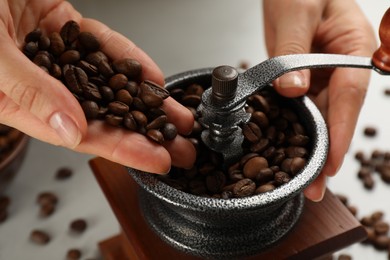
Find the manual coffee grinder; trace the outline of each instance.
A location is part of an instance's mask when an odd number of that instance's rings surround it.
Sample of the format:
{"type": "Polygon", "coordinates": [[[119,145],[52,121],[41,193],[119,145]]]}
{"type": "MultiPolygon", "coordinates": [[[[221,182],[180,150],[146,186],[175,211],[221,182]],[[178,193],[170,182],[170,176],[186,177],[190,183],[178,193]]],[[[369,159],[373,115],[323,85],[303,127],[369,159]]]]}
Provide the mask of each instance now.
{"type": "MultiPolygon", "coordinates": [[[[210,253],[208,241],[217,245],[222,241],[210,239],[201,240],[209,234],[202,228],[198,228],[197,224],[212,230],[217,228],[211,224],[196,223],[194,228],[192,224],[182,226],[170,225],[172,221],[158,221],[148,208],[143,207],[146,202],[145,198],[163,213],[156,217],[169,218],[176,217],[176,222],[191,223],[199,220],[198,215],[187,214],[187,210],[201,201],[200,211],[205,211],[210,206],[205,204],[218,204],[218,202],[195,198],[195,204],[187,204],[186,199],[179,198],[178,202],[164,196],[173,190],[158,183],[150,174],[138,172],[100,158],[90,160],[90,165],[122,228],[122,233],[99,243],[104,259],[181,259],[228,258],[263,259],[310,259],[325,256],[366,238],[365,230],[339,200],[328,189],[322,202],[316,203],[304,200],[302,195],[297,192],[287,196],[289,200],[283,200],[281,213],[288,217],[281,222],[269,222],[264,218],[266,224],[270,223],[276,227],[286,221],[290,223],[282,234],[268,234],[272,241],[262,240],[264,234],[259,234],[259,245],[254,241],[249,243],[258,250],[247,254],[235,253],[237,248],[233,247],[231,252],[220,252],[214,247],[216,254],[210,253]],[[166,213],[164,207],[178,209],[166,213]],[[172,235],[171,229],[181,229],[178,233],[172,235]],[[160,222],[165,223],[163,228],[158,226],[160,222]],[[193,239],[187,245],[189,236],[193,239]],[[289,211],[296,207],[299,211],[289,211]]],[[[372,58],[330,54],[305,54],[281,56],[269,59],[239,74],[232,67],[224,66],[213,69],[203,69],[179,74],[167,79],[167,87],[173,86],[179,87],[190,79],[213,85],[202,95],[202,103],[199,108],[206,129],[202,134],[202,140],[211,149],[221,153],[226,161],[235,160],[241,153],[240,146],[243,137],[238,125],[248,120],[248,116],[242,109],[248,96],[262,88],[270,85],[273,80],[290,71],[305,69],[331,67],[350,67],[371,69],[383,75],[390,75],[390,35],[386,29],[390,24],[390,9],[385,13],[380,26],[379,33],[382,44],[372,58]]],[[[304,187],[318,175],[326,158],[327,146],[327,139],[320,139],[324,132],[317,112],[308,111],[309,120],[317,120],[314,135],[320,148],[315,154],[319,154],[313,174],[303,178],[303,184],[298,188],[304,187]]],[[[270,195],[271,201],[283,196],[284,191],[270,195]]],[[[303,98],[304,108],[311,107],[303,98]]],[[[228,208],[232,206],[224,202],[221,206],[228,208]]],[[[250,203],[259,203],[260,200],[253,199],[250,203]]],[[[222,238],[227,231],[221,228],[222,238]]],[[[222,244],[229,243],[226,239],[222,244]]],[[[266,228],[261,224],[260,229],[266,228]]],[[[255,215],[256,211],[249,213],[255,215]]],[[[182,194],[178,197],[187,196],[182,194]]]]}

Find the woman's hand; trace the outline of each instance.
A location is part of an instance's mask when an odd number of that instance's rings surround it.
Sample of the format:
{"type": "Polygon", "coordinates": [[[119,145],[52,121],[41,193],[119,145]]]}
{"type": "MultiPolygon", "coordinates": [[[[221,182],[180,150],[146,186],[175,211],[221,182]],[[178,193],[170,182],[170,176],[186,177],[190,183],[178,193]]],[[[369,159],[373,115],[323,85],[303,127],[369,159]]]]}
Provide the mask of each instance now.
{"type": "MultiPolygon", "coordinates": [[[[263,0],[264,15],[265,37],[268,52],[270,56],[277,56],[289,54],[310,53],[309,52],[342,54],[371,57],[377,46],[375,35],[369,23],[355,1],[351,0],[308,0],[304,1],[296,0],[287,1],[279,0],[263,0]]],[[[334,176],[342,164],[344,156],[348,150],[354,131],[361,107],[364,101],[370,77],[370,71],[361,69],[338,68],[334,69],[305,70],[287,73],[274,82],[274,86],[279,93],[285,96],[294,97],[306,94],[314,101],[322,113],[327,122],[330,136],[330,148],[327,161],[320,175],[305,191],[306,197],[314,201],[322,200],[326,185],[326,176],[334,176]]]]}
{"type": "MultiPolygon", "coordinates": [[[[180,136],[162,146],[150,141],[144,136],[134,132],[108,126],[102,122],[95,121],[88,123],[78,102],[62,83],[45,72],[29,60],[21,51],[27,33],[38,27],[46,34],[55,31],[59,32],[60,28],[69,20],[73,20],[80,24],[81,30],[93,33],[100,41],[103,52],[113,60],[126,57],[138,60],[143,66],[142,78],[164,85],[163,74],[154,62],[144,52],[128,39],[99,22],[95,20],[83,18],[68,2],[59,0],[25,1],[10,1],[0,0],[1,5],[0,14],[0,122],[18,129],[35,138],[51,144],[64,146],[75,151],[96,155],[127,166],[154,173],[167,173],[172,165],[183,167],[191,167],[195,159],[195,150],[191,143],[180,136]]],[[[180,134],[185,134],[191,131],[193,124],[193,116],[189,111],[171,98],[167,98],[164,103],[163,108],[167,113],[169,121],[174,122],[180,134]]]]}

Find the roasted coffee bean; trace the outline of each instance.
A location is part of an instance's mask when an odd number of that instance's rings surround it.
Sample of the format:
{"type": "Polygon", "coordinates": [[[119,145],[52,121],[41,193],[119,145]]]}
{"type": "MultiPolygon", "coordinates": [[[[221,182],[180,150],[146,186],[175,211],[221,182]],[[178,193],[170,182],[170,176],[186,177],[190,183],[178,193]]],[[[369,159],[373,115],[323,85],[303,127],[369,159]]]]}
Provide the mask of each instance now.
{"type": "Polygon", "coordinates": [[[105,102],[109,102],[114,101],[115,97],[115,95],[113,91],[110,87],[106,86],[102,86],[100,87],[99,88],[99,92],[100,92],[102,97],[105,102]]]}
{"type": "Polygon", "coordinates": [[[251,179],[255,179],[258,174],[260,170],[267,168],[268,168],[268,162],[264,157],[256,156],[258,157],[254,157],[248,160],[243,167],[243,172],[244,176],[251,179]]]}
{"type": "Polygon", "coordinates": [[[87,228],[87,221],[85,219],[79,218],[81,219],[76,219],[72,221],[71,222],[69,225],[69,229],[73,232],[80,233],[84,232],[87,228]]]}
{"type": "Polygon", "coordinates": [[[34,58],[37,53],[39,49],[38,45],[34,42],[28,42],[23,48],[23,53],[28,57],[31,59],[34,58]]]}
{"type": "Polygon", "coordinates": [[[125,59],[121,59],[113,61],[112,65],[114,69],[117,73],[121,73],[126,75],[130,80],[138,79],[141,75],[142,67],[141,63],[136,60],[128,58],[123,58],[125,59]]]}
{"type": "Polygon", "coordinates": [[[64,66],[63,74],[68,88],[72,93],[77,94],[82,94],[82,90],[87,87],[88,83],[88,77],[87,75],[81,68],[73,66],[74,65],[70,65],[65,67],[64,66]]]}
{"type": "Polygon", "coordinates": [[[249,122],[243,126],[242,131],[242,132],[244,136],[248,141],[252,143],[256,143],[259,142],[262,135],[261,128],[260,130],[259,126],[252,122],[249,122]]]}
{"type": "Polygon", "coordinates": [[[78,249],[72,248],[74,249],[69,249],[67,252],[66,256],[66,260],[77,260],[81,258],[82,254],[80,250],[78,249]]]}
{"type": "Polygon", "coordinates": [[[143,101],[138,97],[134,97],[133,100],[133,101],[132,105],[135,110],[144,111],[148,110],[147,109],[147,107],[143,101]]]}
{"type": "Polygon", "coordinates": [[[128,82],[128,78],[123,74],[114,74],[110,79],[108,83],[109,87],[113,89],[115,91],[117,91],[126,87],[128,82]]]}
{"type": "Polygon", "coordinates": [[[303,146],[307,145],[310,139],[308,136],[300,135],[296,135],[291,137],[288,139],[289,144],[293,146],[303,146]]]}
{"type": "Polygon", "coordinates": [[[375,223],[374,224],[374,230],[376,235],[387,235],[389,230],[389,224],[381,220],[380,220],[375,223]]]}
{"type": "Polygon", "coordinates": [[[158,117],[146,125],[146,128],[147,130],[152,129],[159,129],[163,127],[167,122],[167,116],[163,115],[158,117]]]}
{"type": "Polygon", "coordinates": [[[62,76],[62,72],[61,68],[58,64],[54,63],[52,63],[52,65],[50,69],[50,75],[54,77],[55,78],[60,79],[62,76]]]}
{"type": "Polygon", "coordinates": [[[116,100],[125,104],[129,106],[131,106],[132,102],[133,102],[133,98],[130,93],[126,90],[124,89],[120,89],[120,90],[116,92],[115,97],[116,100]]]}
{"type": "Polygon", "coordinates": [[[296,157],[300,157],[304,158],[304,157],[308,156],[308,152],[306,148],[305,147],[295,146],[290,146],[285,149],[285,150],[287,157],[292,158],[296,157]]]}
{"type": "Polygon", "coordinates": [[[306,160],[304,158],[300,157],[294,157],[291,162],[290,167],[290,172],[294,175],[295,175],[303,169],[306,164],[306,160]]]}
{"type": "Polygon", "coordinates": [[[389,246],[390,240],[390,238],[386,235],[378,235],[380,236],[376,236],[373,242],[375,248],[379,250],[387,250],[389,246]]]}
{"type": "Polygon", "coordinates": [[[269,125],[269,121],[265,113],[261,111],[256,111],[252,113],[251,118],[250,120],[255,123],[262,129],[266,129],[269,125]]]}
{"type": "Polygon", "coordinates": [[[118,127],[122,124],[123,120],[123,117],[122,116],[118,116],[113,114],[106,114],[105,117],[105,122],[109,125],[113,126],[118,127]]]}
{"type": "Polygon", "coordinates": [[[185,106],[189,107],[193,107],[194,108],[198,107],[201,102],[201,97],[200,97],[197,95],[188,95],[184,96],[181,103],[185,106]]]}
{"type": "Polygon", "coordinates": [[[44,231],[40,230],[32,230],[30,234],[30,240],[35,243],[37,244],[44,245],[50,242],[51,238],[50,238],[49,234],[44,231]]]}
{"type": "Polygon", "coordinates": [[[270,106],[267,100],[262,96],[258,94],[255,94],[248,97],[247,102],[257,110],[261,111],[267,114],[270,110],[270,106]]]}
{"type": "Polygon", "coordinates": [[[234,185],[233,189],[233,193],[235,197],[246,197],[254,194],[254,193],[256,189],[256,184],[250,179],[248,178],[246,178],[239,181],[234,185]]]}
{"type": "Polygon", "coordinates": [[[61,65],[70,64],[76,64],[80,59],[80,54],[78,51],[74,50],[67,50],[62,53],[59,58],[59,62],[61,65]]]}
{"type": "Polygon", "coordinates": [[[78,23],[72,20],[70,20],[63,25],[60,30],[60,34],[65,44],[69,45],[70,44],[76,40],[80,32],[80,27],[78,23]]]}
{"type": "Polygon", "coordinates": [[[340,254],[337,259],[338,260],[352,260],[352,256],[345,254],[340,254]]]}
{"type": "Polygon", "coordinates": [[[97,67],[99,67],[99,64],[102,62],[106,62],[107,64],[109,60],[108,58],[104,53],[100,51],[96,51],[96,52],[89,53],[85,58],[85,61],[97,67]]]}
{"type": "Polygon", "coordinates": [[[146,127],[148,119],[147,118],[145,114],[140,111],[134,110],[135,111],[131,111],[131,113],[133,116],[136,122],[139,127],[146,127]]]}
{"type": "Polygon", "coordinates": [[[151,139],[160,144],[162,144],[164,141],[164,137],[163,135],[159,130],[155,129],[149,129],[148,131],[147,129],[146,135],[151,139]]]}
{"type": "Polygon", "coordinates": [[[137,123],[132,114],[133,113],[128,113],[124,115],[123,119],[123,123],[126,128],[130,130],[135,131],[139,128],[138,127],[137,123]]]}
{"type": "Polygon", "coordinates": [[[67,167],[63,167],[59,168],[56,172],[55,177],[57,180],[65,180],[71,178],[73,174],[73,170],[71,168],[67,167]]]}
{"type": "Polygon", "coordinates": [[[364,135],[368,137],[373,137],[377,135],[377,129],[373,127],[368,127],[364,128],[364,135]]]}
{"type": "Polygon", "coordinates": [[[41,36],[39,40],[38,41],[38,46],[39,50],[48,50],[50,47],[50,43],[51,45],[49,37],[45,36],[41,36]]]}
{"type": "MultiPolygon", "coordinates": [[[[261,169],[256,176],[256,181],[260,183],[265,183],[270,181],[274,179],[274,173],[272,169],[270,168],[263,168],[265,169],[261,169]]],[[[279,172],[278,170],[277,172],[279,172]]]]}
{"type": "Polygon", "coordinates": [[[114,74],[114,72],[112,68],[108,62],[103,60],[97,65],[98,70],[104,77],[109,78],[113,76],[114,74]]]}
{"type": "Polygon", "coordinates": [[[137,82],[133,81],[128,81],[125,87],[125,88],[133,97],[138,95],[139,89],[139,84],[138,86],[137,82]]]}
{"type": "Polygon", "coordinates": [[[115,115],[123,116],[127,113],[129,112],[129,106],[122,102],[118,101],[113,101],[108,104],[108,110],[114,114],[115,115]]]}
{"type": "Polygon", "coordinates": [[[39,193],[36,200],[39,205],[52,204],[56,205],[58,202],[58,198],[56,194],[52,192],[48,191],[44,192],[39,193]]]}
{"type": "Polygon", "coordinates": [[[42,52],[39,52],[33,59],[33,63],[37,65],[38,66],[42,66],[48,69],[48,70],[50,69],[52,65],[51,61],[49,57],[46,53],[42,52]]]}
{"type": "Polygon", "coordinates": [[[78,35],[78,39],[82,46],[87,50],[92,52],[97,51],[100,49],[100,43],[98,40],[92,33],[88,32],[80,32],[78,35]]]}
{"type": "Polygon", "coordinates": [[[38,41],[42,35],[42,32],[40,28],[36,28],[27,34],[26,35],[24,39],[25,43],[34,42],[38,41]]]}
{"type": "Polygon", "coordinates": [[[236,182],[241,180],[245,178],[245,177],[242,172],[242,170],[238,169],[230,171],[229,170],[228,175],[230,180],[234,182],[236,182]]]}
{"type": "Polygon", "coordinates": [[[271,191],[275,189],[275,186],[273,184],[269,183],[261,185],[255,190],[255,194],[259,194],[271,191]]]}
{"type": "Polygon", "coordinates": [[[100,92],[98,87],[92,83],[90,82],[88,82],[87,86],[84,86],[82,90],[83,92],[83,97],[88,100],[97,102],[98,104],[102,100],[102,96],[100,92]]]}
{"type": "Polygon", "coordinates": [[[81,103],[81,106],[87,119],[95,119],[98,117],[99,113],[99,107],[96,102],[87,100],[81,103]]]}
{"type": "Polygon", "coordinates": [[[274,173],[274,179],[276,184],[278,185],[282,185],[289,182],[291,178],[290,177],[288,173],[281,171],[274,173]]]}
{"type": "Polygon", "coordinates": [[[56,206],[55,204],[49,203],[45,203],[47,204],[42,204],[40,207],[39,216],[44,218],[49,216],[53,214],[55,212],[56,206]]]}
{"type": "Polygon", "coordinates": [[[364,177],[363,180],[364,187],[369,190],[373,189],[374,187],[374,180],[371,175],[364,177]]]}
{"type": "Polygon", "coordinates": [[[168,140],[167,141],[175,139],[175,138],[178,134],[178,133],[177,129],[175,125],[171,123],[167,123],[161,128],[160,132],[161,131],[164,137],[164,140],[168,140]]]}
{"type": "Polygon", "coordinates": [[[145,81],[140,84],[140,88],[141,94],[140,92],[140,97],[145,104],[147,106],[152,108],[161,106],[164,99],[165,99],[169,96],[169,92],[165,89],[159,86],[155,83],[150,81],[145,81]]]}
{"type": "Polygon", "coordinates": [[[185,93],[187,95],[195,95],[202,96],[202,95],[204,91],[203,87],[201,85],[197,84],[192,84],[190,85],[186,88],[185,93]]]}
{"type": "Polygon", "coordinates": [[[86,61],[82,60],[80,60],[77,64],[77,66],[84,70],[88,76],[96,76],[98,75],[98,71],[97,67],[91,64],[86,61]]]}
{"type": "Polygon", "coordinates": [[[50,48],[49,48],[51,53],[56,56],[60,56],[65,50],[65,45],[59,33],[57,32],[53,32],[49,35],[50,43],[50,48]]]}

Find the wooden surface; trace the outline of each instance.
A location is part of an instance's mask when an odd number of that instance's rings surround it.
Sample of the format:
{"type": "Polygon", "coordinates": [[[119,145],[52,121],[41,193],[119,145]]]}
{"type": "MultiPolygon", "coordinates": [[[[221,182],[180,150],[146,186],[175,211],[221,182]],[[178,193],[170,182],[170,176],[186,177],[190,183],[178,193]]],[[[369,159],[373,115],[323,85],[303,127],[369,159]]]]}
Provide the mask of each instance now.
{"type": "MultiPolygon", "coordinates": [[[[194,260],[201,258],[188,255],[175,249],[163,241],[150,229],[138,207],[137,185],[123,166],[100,158],[95,158],[89,161],[93,172],[122,228],[122,233],[103,241],[99,245],[105,260],[127,260],[179,259],[194,260]]],[[[290,232],[273,247],[257,255],[247,258],[251,260],[258,259],[311,259],[324,256],[364,239],[366,235],[365,230],[356,219],[339,200],[328,189],[322,202],[316,203],[306,200],[302,215],[297,224],[290,232]]]]}

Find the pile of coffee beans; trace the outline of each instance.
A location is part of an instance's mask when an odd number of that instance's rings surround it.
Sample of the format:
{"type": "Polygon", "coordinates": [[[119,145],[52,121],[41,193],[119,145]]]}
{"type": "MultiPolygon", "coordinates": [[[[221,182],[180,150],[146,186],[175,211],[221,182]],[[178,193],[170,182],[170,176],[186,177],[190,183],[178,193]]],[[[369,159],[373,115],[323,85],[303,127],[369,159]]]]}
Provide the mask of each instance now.
{"type": "Polygon", "coordinates": [[[244,137],[244,141],[242,145],[244,153],[241,159],[231,165],[225,166],[221,155],[209,149],[202,141],[200,136],[203,128],[198,121],[200,115],[196,112],[201,100],[201,96],[204,91],[204,87],[198,84],[191,84],[184,89],[171,89],[171,96],[192,111],[195,121],[192,133],[187,137],[195,146],[197,150],[197,159],[195,165],[192,169],[183,169],[173,168],[167,176],[159,176],[161,180],[178,189],[195,195],[226,199],[245,197],[270,191],[288,182],[303,169],[311,150],[311,142],[304,126],[300,123],[298,115],[288,106],[284,99],[275,93],[272,89],[264,90],[247,98],[246,111],[251,114],[250,121],[241,126],[244,137]]]}
{"type": "Polygon", "coordinates": [[[377,149],[372,151],[369,155],[362,151],[357,151],[355,154],[355,158],[359,163],[360,167],[357,176],[362,182],[365,188],[369,190],[373,189],[375,184],[374,178],[373,174],[378,174],[383,182],[390,184],[390,151],[386,151],[377,149]]]}
{"type": "Polygon", "coordinates": [[[369,245],[373,246],[376,250],[381,251],[386,251],[390,259],[390,236],[389,232],[390,228],[390,223],[384,219],[384,212],[380,210],[375,211],[367,215],[362,217],[359,219],[357,215],[357,209],[355,206],[351,206],[348,199],[345,195],[339,194],[335,194],[340,200],[360,222],[366,230],[367,234],[367,239],[361,242],[361,243],[365,245],[369,245]]]}
{"type": "Polygon", "coordinates": [[[173,140],[177,134],[176,126],[168,122],[166,113],[161,107],[165,99],[169,96],[169,92],[162,87],[151,81],[142,79],[142,65],[136,60],[128,58],[112,60],[101,50],[100,42],[91,32],[81,32],[79,24],[74,21],[67,21],[58,32],[52,32],[48,35],[44,35],[39,27],[25,36],[25,44],[22,51],[31,61],[48,73],[62,82],[79,102],[88,120],[100,119],[112,126],[120,127],[143,134],[152,140],[162,144],[166,140],[173,140]]]}

